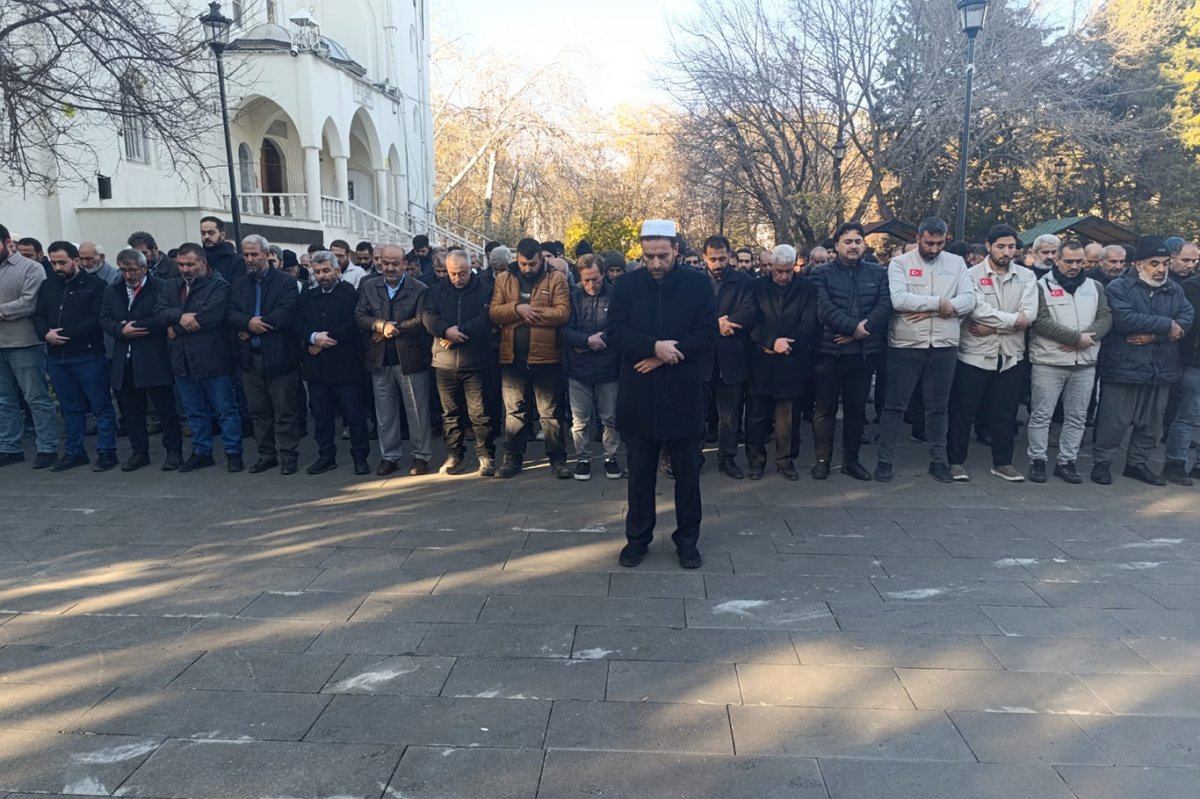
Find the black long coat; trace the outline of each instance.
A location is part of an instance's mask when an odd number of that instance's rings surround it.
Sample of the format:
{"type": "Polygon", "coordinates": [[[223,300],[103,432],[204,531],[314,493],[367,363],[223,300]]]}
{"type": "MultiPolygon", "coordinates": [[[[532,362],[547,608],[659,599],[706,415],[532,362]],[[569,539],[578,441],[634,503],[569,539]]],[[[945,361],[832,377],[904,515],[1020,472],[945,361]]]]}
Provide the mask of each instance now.
{"type": "Polygon", "coordinates": [[[148,275],[130,305],[124,280],[106,287],[100,318],[101,327],[114,342],[111,370],[111,387],[118,392],[124,386],[125,368],[132,368],[133,384],[138,389],[172,384],[173,380],[166,328],[155,319],[155,308],[159,295],[166,290],[168,282],[148,275]],[[125,339],[122,331],[126,322],[133,322],[151,332],[148,336],[125,339]]]}
{"type": "Polygon", "coordinates": [[[664,441],[702,435],[705,426],[706,410],[701,383],[710,376],[703,371],[705,363],[710,365],[717,336],[716,307],[711,281],[704,275],[676,267],[661,280],[656,282],[646,269],[638,269],[619,278],[614,285],[607,326],[609,345],[620,353],[616,427],[623,433],[664,441]],[[684,360],[673,366],[663,365],[647,374],[639,374],[633,367],[637,361],[654,356],[654,343],[659,340],[675,340],[684,360]]]}
{"type": "MultiPolygon", "coordinates": [[[[294,329],[294,324],[299,298],[294,278],[277,269],[270,269],[264,274],[260,317],[274,329],[259,337],[264,373],[269,376],[286,374],[298,368],[299,348],[294,329]]],[[[227,318],[235,335],[248,330],[247,325],[255,315],[255,283],[253,277],[248,273],[238,278],[233,285],[227,318]]],[[[234,343],[238,366],[246,371],[251,368],[252,344],[250,340],[242,341],[239,336],[234,343]]]]}
{"type": "Polygon", "coordinates": [[[793,398],[803,395],[805,382],[813,373],[814,353],[819,346],[822,328],[817,316],[817,293],[810,279],[796,275],[785,289],[775,285],[771,277],[767,276],[755,280],[754,294],[760,318],[750,334],[755,347],[751,357],[749,389],[752,394],[780,398],[793,398]],[[776,339],[781,337],[794,339],[790,355],[781,355],[770,352],[776,339]]]}
{"type": "Polygon", "coordinates": [[[295,329],[302,348],[301,375],[304,380],[322,383],[361,383],[364,377],[362,335],[356,324],[355,313],[358,295],[354,287],[345,281],[339,281],[328,294],[319,287],[310,287],[300,295],[295,325],[295,329]],[[309,354],[308,347],[311,334],[325,331],[339,344],[315,355],[309,354]]]}
{"type": "Polygon", "coordinates": [[[182,301],[183,277],[168,281],[156,298],[155,317],[159,324],[174,329],[176,338],[168,342],[173,374],[200,380],[234,373],[234,365],[230,342],[230,332],[226,318],[229,302],[230,285],[221,276],[196,277],[188,291],[186,301],[182,301]],[[194,333],[186,331],[178,324],[183,313],[195,313],[201,329],[194,333]]]}
{"type": "Polygon", "coordinates": [[[748,359],[750,348],[749,332],[756,320],[756,310],[754,302],[754,278],[729,265],[716,291],[716,317],[727,316],[731,322],[742,325],[742,329],[729,336],[718,336],[716,341],[714,363],[706,374],[706,378],[719,379],[728,386],[748,379],[748,359]]]}

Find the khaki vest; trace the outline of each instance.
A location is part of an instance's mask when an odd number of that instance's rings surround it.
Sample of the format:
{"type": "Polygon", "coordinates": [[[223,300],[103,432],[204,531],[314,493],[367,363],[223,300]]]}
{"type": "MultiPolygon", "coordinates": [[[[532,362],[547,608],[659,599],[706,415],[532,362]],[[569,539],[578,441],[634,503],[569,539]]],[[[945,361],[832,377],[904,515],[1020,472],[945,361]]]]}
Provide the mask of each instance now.
{"type": "MultiPolygon", "coordinates": [[[[1056,323],[1077,331],[1085,331],[1093,326],[1098,314],[1100,285],[1093,279],[1087,279],[1081,284],[1073,295],[1061,288],[1049,273],[1038,281],[1039,290],[1051,317],[1056,323]]],[[[1060,350],[1059,343],[1033,332],[1030,345],[1030,359],[1032,363],[1044,365],[1069,367],[1094,365],[1098,358],[1101,343],[1082,351],[1065,352],[1060,350]]]]}

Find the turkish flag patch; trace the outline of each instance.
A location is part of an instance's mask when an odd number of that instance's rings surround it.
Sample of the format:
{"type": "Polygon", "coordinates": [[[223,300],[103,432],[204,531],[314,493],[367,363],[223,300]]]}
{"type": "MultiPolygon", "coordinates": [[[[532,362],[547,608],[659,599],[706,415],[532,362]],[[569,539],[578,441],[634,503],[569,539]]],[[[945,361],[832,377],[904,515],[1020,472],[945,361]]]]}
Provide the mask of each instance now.
{"type": "Polygon", "coordinates": [[[989,277],[984,277],[979,280],[981,286],[993,286],[993,279],[989,277]]]}
{"type": "Polygon", "coordinates": [[[918,278],[923,276],[923,269],[919,268],[910,268],[908,272],[909,277],[918,277],[918,278]]]}
{"type": "Polygon", "coordinates": [[[1060,288],[1058,289],[1050,289],[1050,296],[1055,297],[1060,297],[1064,296],[1064,290],[1060,288]]]}

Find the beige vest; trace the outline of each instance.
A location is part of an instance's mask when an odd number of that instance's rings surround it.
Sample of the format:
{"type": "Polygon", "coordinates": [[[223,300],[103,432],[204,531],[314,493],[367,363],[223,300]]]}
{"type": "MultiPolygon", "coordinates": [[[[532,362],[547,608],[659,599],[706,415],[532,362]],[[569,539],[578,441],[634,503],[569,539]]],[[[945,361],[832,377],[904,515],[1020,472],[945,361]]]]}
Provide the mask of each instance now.
{"type": "MultiPolygon", "coordinates": [[[[1082,283],[1073,295],[1061,288],[1053,278],[1052,272],[1038,280],[1038,288],[1051,317],[1056,323],[1077,331],[1085,331],[1093,326],[1098,314],[1100,285],[1094,280],[1089,278],[1082,283]]],[[[1031,335],[1030,350],[1030,361],[1035,364],[1070,367],[1094,365],[1098,358],[1101,343],[1082,351],[1061,352],[1058,342],[1035,333],[1031,335]]]]}

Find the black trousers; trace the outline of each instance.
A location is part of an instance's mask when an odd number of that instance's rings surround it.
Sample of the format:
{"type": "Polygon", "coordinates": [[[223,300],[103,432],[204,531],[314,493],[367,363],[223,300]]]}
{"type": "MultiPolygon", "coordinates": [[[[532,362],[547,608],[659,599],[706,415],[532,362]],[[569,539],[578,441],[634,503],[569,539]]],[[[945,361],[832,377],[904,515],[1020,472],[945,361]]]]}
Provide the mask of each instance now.
{"type": "Polygon", "coordinates": [[[843,458],[846,463],[857,462],[867,419],[866,404],[870,389],[871,377],[876,368],[878,357],[843,356],[821,358],[816,364],[814,381],[815,405],[813,422],[815,455],[817,461],[829,462],[831,458],[839,403],[843,413],[843,458]]]}
{"type": "Polygon", "coordinates": [[[778,466],[792,461],[798,456],[799,440],[796,430],[800,417],[800,398],[778,398],[762,395],[751,395],[749,405],[750,410],[747,424],[746,437],[747,461],[751,468],[761,468],[766,462],[766,443],[769,425],[773,422],[775,457],[778,466]]]}
{"type": "Polygon", "coordinates": [[[451,369],[436,368],[434,372],[441,411],[446,448],[448,455],[462,459],[465,454],[464,433],[468,424],[474,429],[476,454],[481,461],[494,458],[496,425],[488,407],[486,381],[489,373],[486,369],[478,371],[458,371],[451,369]]]}
{"type": "Polygon", "coordinates": [[[251,352],[251,369],[242,371],[241,376],[245,391],[256,440],[258,455],[265,459],[274,459],[278,457],[293,462],[298,458],[299,426],[295,411],[300,380],[297,372],[268,376],[264,373],[261,353],[251,352]]]}
{"type": "Polygon", "coordinates": [[[982,409],[986,408],[987,428],[990,434],[993,466],[1011,465],[1013,461],[1016,418],[1025,375],[1019,364],[1005,371],[982,369],[960,361],[957,365],[950,397],[947,448],[948,461],[952,465],[961,465],[966,462],[972,426],[982,409]]]}
{"type": "Polygon", "coordinates": [[[501,367],[501,389],[506,417],[504,446],[506,453],[519,459],[524,457],[535,403],[545,435],[546,454],[552,463],[562,461],[566,458],[563,424],[564,415],[562,401],[564,374],[561,364],[532,364],[515,362],[501,367]]]}
{"type": "Polygon", "coordinates": [[[310,381],[307,385],[314,425],[314,434],[320,458],[336,458],[335,427],[335,414],[340,411],[349,429],[351,444],[350,452],[353,460],[365,459],[369,451],[369,445],[365,407],[360,383],[322,383],[310,381]]]}
{"type": "Polygon", "coordinates": [[[743,381],[728,385],[719,379],[715,379],[706,384],[713,397],[718,419],[718,461],[735,460],[738,450],[738,436],[744,408],[745,382],[743,381]]]}
{"type": "Polygon", "coordinates": [[[701,435],[664,441],[622,433],[627,449],[628,467],[628,510],[626,520],[626,536],[630,542],[647,546],[651,543],[656,522],[656,485],[659,454],[663,447],[669,452],[674,472],[674,488],[676,528],[671,537],[677,549],[695,547],[698,541],[702,516],[699,466],[701,435]]]}
{"type": "Polygon", "coordinates": [[[138,388],[133,385],[132,368],[125,368],[124,373],[124,382],[118,394],[119,401],[124,408],[126,427],[133,454],[149,454],[149,436],[147,430],[147,416],[149,404],[153,404],[162,425],[162,446],[169,453],[181,453],[182,447],[181,422],[172,385],[138,388]]]}

